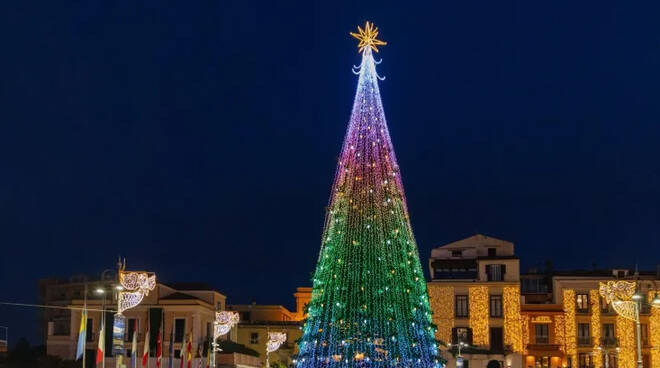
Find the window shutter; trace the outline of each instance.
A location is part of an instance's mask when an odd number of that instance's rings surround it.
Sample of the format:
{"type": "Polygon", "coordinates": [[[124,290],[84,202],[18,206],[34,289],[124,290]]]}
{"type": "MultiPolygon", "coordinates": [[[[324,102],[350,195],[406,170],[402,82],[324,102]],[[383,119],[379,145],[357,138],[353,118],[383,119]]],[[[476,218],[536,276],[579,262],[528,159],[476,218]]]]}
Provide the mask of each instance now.
{"type": "Polygon", "coordinates": [[[471,345],[473,344],[473,333],[472,328],[468,328],[468,344],[471,345]]]}
{"type": "Polygon", "coordinates": [[[504,265],[501,265],[501,271],[502,279],[504,279],[504,276],[506,272],[506,265],[502,264],[504,265]]]}
{"type": "Polygon", "coordinates": [[[452,329],[452,344],[457,344],[458,342],[457,329],[458,328],[454,327],[452,329]]]}
{"type": "Polygon", "coordinates": [[[491,265],[486,265],[485,267],[487,279],[487,281],[491,281],[491,274],[492,276],[491,269],[491,265]]]}

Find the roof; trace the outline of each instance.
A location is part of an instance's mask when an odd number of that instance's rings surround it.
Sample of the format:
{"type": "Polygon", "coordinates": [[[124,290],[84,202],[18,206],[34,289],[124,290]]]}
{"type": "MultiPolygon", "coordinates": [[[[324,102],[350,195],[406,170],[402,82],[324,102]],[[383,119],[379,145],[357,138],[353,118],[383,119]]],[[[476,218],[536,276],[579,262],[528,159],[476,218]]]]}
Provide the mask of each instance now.
{"type": "Polygon", "coordinates": [[[179,292],[175,292],[159,299],[164,300],[188,300],[192,299],[197,300],[201,300],[200,298],[187,294],[179,292]]]}
{"type": "Polygon", "coordinates": [[[214,291],[218,292],[214,287],[209,284],[205,282],[176,282],[172,283],[165,283],[163,284],[175,290],[190,291],[214,291]]]}
{"type": "Polygon", "coordinates": [[[511,242],[496,238],[487,236],[482,234],[476,234],[466,238],[435,248],[459,248],[481,246],[513,246],[513,243],[511,242]]]}

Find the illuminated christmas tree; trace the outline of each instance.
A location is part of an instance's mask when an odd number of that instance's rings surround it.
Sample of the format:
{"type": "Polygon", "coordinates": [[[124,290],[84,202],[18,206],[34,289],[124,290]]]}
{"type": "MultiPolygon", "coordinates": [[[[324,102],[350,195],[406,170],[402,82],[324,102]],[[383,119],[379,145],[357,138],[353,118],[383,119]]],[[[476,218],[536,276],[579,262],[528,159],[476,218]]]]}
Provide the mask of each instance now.
{"type": "Polygon", "coordinates": [[[425,280],[409,219],[401,178],[387,127],[378,86],[377,64],[372,55],[383,42],[376,39],[378,32],[368,21],[364,29],[358,27],[359,33],[351,33],[358,41],[363,60],[355,72],[359,76],[358,85],[350,120],[341,153],[327,211],[321,249],[313,279],[313,291],[296,361],[298,368],[327,367],[434,367],[438,365],[436,344],[425,280]]]}

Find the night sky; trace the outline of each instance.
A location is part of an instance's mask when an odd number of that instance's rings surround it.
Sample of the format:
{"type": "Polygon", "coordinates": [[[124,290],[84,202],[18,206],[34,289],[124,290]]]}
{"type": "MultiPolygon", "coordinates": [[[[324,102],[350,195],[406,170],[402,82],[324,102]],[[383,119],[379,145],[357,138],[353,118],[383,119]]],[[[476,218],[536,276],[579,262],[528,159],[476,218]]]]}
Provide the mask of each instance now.
{"type": "MultiPolygon", "coordinates": [[[[206,281],[228,296],[228,303],[292,304],[296,286],[307,286],[319,249],[324,213],[357,82],[350,67],[360,61],[355,42],[347,33],[366,20],[374,21],[388,45],[380,50],[381,92],[406,191],[412,221],[424,266],[432,248],[479,232],[514,242],[524,270],[552,258],[555,268],[630,267],[653,269],[660,260],[660,123],[660,38],[657,3],[576,1],[554,2],[507,1],[397,2],[398,6],[366,1],[260,1],[165,2],[154,0],[4,2],[0,6],[0,173],[0,302],[35,302],[38,278],[86,273],[95,274],[114,266],[119,253],[127,258],[128,268],[155,271],[161,281],[206,281]]],[[[23,335],[38,344],[35,309],[0,306],[0,325],[9,325],[11,341],[23,335]]]]}

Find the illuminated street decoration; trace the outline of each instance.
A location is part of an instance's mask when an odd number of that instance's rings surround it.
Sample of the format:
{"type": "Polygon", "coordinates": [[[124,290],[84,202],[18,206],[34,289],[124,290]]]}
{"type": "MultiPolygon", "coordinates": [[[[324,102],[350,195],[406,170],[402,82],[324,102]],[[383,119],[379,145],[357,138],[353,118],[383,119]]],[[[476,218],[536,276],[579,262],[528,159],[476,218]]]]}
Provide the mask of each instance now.
{"type": "Polygon", "coordinates": [[[621,316],[617,316],[615,326],[615,335],[618,340],[620,349],[618,355],[619,368],[635,368],[636,364],[635,349],[636,351],[635,340],[635,325],[634,320],[621,316]]]}
{"type": "Polygon", "coordinates": [[[392,367],[429,368],[438,366],[437,347],[425,279],[411,225],[399,168],[387,125],[379,89],[375,61],[372,54],[382,42],[377,39],[377,29],[370,23],[354,35],[360,42],[359,47],[362,53],[361,65],[353,71],[359,75],[358,84],[350,119],[341,151],[327,209],[321,247],[312,281],[313,288],[312,297],[308,305],[308,316],[302,329],[296,364],[298,368],[340,367],[392,367]]]}
{"type": "Polygon", "coordinates": [[[119,291],[118,302],[118,307],[120,315],[124,311],[139,305],[140,303],[146,295],[156,287],[156,278],[154,273],[142,272],[124,271],[123,269],[119,271],[119,280],[120,284],[123,288],[123,290],[119,291]]]}
{"type": "Polygon", "coordinates": [[[605,298],[607,303],[611,304],[614,310],[621,316],[631,320],[636,321],[636,303],[631,299],[636,289],[636,283],[628,281],[608,281],[607,283],[601,282],[599,287],[600,295],[605,298]]]}
{"type": "MultiPolygon", "coordinates": [[[[651,346],[654,347],[651,351],[651,368],[660,368],[660,308],[651,308],[651,314],[649,318],[649,333],[651,346]]],[[[650,290],[648,296],[648,300],[652,300],[655,296],[656,290],[650,290]]]]}
{"type": "Polygon", "coordinates": [[[226,334],[238,323],[240,318],[238,313],[234,311],[222,311],[220,312],[216,312],[215,327],[214,332],[214,336],[217,340],[217,338],[226,334]]]}
{"type": "Polygon", "coordinates": [[[268,341],[266,345],[267,352],[273,352],[279,349],[280,346],[286,341],[287,337],[287,336],[286,332],[269,332],[268,335],[268,341]]]}

